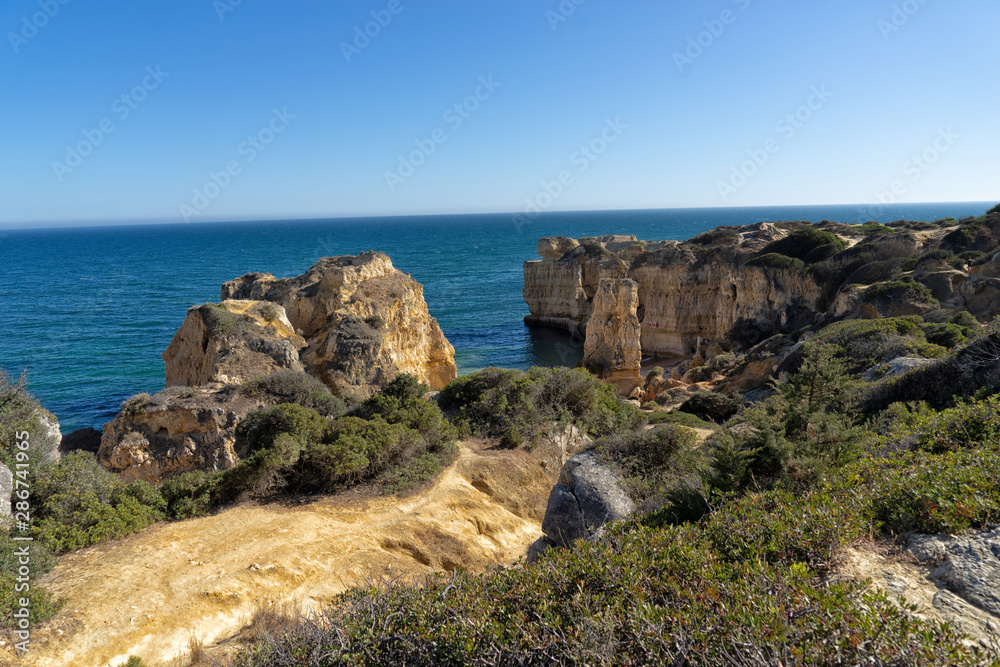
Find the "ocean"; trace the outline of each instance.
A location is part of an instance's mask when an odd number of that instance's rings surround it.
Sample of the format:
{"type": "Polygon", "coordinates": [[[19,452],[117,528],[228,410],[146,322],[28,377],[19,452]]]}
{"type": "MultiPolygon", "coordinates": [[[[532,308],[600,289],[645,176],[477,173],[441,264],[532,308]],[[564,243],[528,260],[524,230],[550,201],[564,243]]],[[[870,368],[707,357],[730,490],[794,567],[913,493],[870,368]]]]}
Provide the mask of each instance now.
{"type": "Polygon", "coordinates": [[[30,391],[59,418],[64,434],[90,425],[99,429],[116,414],[123,399],[140,392],[154,393],[164,387],[163,362],[160,356],[192,305],[219,300],[221,283],[249,272],[268,272],[280,277],[301,275],[321,257],[379,250],[389,255],[395,266],[423,284],[428,307],[455,348],[460,375],[489,366],[516,368],[572,362],[583,350],[560,331],[529,329],[521,321],[528,311],[521,297],[523,261],[537,258],[535,247],[539,237],[633,234],[645,240],[686,239],[717,226],[750,224],[762,221],[799,220],[851,222],[934,219],[980,215],[997,202],[865,206],[821,206],[677,209],[611,212],[543,213],[526,225],[505,214],[146,225],[0,231],[0,366],[15,375],[27,368],[30,391]]]}

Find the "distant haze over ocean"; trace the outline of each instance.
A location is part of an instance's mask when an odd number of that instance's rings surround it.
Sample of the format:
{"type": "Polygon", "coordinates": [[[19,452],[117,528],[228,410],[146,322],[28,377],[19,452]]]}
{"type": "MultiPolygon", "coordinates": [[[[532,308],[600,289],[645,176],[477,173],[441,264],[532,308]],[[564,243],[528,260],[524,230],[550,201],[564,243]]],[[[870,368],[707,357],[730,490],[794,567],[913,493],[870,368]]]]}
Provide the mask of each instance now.
{"type": "Polygon", "coordinates": [[[537,258],[535,247],[539,237],[632,234],[647,240],[686,239],[717,226],[784,220],[853,222],[938,219],[982,214],[998,202],[971,203],[675,209],[641,211],[544,213],[529,224],[516,223],[510,214],[434,216],[293,221],[151,225],[0,231],[0,365],[15,375],[27,367],[31,391],[60,419],[64,433],[90,425],[99,428],[116,414],[121,400],[143,391],[154,393],[164,387],[162,353],[192,305],[219,300],[221,283],[251,271],[268,272],[280,277],[302,274],[321,257],[378,250],[390,255],[395,266],[422,282],[430,310],[455,348],[460,375],[487,366],[524,368],[538,364],[574,363],[579,350],[559,331],[529,331],[521,322],[528,310],[521,297],[523,261],[537,258]]]}

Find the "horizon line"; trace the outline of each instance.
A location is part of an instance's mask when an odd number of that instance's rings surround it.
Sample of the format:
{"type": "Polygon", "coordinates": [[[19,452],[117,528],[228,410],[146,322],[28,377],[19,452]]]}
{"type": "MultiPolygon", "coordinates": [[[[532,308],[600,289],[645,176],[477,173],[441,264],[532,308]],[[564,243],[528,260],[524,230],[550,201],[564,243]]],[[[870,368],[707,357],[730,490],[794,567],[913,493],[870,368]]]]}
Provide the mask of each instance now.
{"type": "MultiPolygon", "coordinates": [[[[231,224],[265,222],[281,223],[362,220],[389,220],[405,218],[497,216],[526,216],[525,211],[511,212],[504,211],[482,212],[394,214],[369,214],[297,217],[244,217],[222,218],[188,222],[158,218],[117,218],[110,220],[82,220],[76,221],[52,220],[35,222],[36,227],[7,227],[0,223],[0,232],[18,232],[48,230],[149,226],[190,226],[214,224],[231,224]]],[[[990,204],[996,200],[937,201],[878,203],[848,203],[752,205],[738,206],[685,206],[654,208],[563,209],[542,211],[536,214],[536,218],[557,214],[586,213],[624,213],[695,210],[803,208],[846,207],[871,208],[895,206],[904,207],[926,205],[990,204]]]]}

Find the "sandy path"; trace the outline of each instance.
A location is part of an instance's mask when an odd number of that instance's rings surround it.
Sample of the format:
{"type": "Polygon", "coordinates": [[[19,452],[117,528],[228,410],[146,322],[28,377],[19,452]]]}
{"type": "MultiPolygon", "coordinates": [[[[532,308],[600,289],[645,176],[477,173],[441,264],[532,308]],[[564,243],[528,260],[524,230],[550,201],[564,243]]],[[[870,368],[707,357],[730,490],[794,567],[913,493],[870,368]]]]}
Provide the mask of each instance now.
{"type": "Polygon", "coordinates": [[[130,539],[69,554],[41,583],[67,601],[62,614],[33,637],[31,654],[15,663],[11,652],[0,651],[0,664],[90,667],[121,664],[131,653],[142,657],[147,665],[168,664],[187,655],[192,637],[210,646],[238,633],[261,603],[291,600],[307,609],[316,607],[357,582],[374,575],[416,576],[461,566],[476,570],[518,559],[541,534],[540,522],[552,481],[534,458],[520,452],[478,452],[463,442],[459,459],[429,491],[411,498],[367,501],[328,497],[298,506],[269,505],[236,507],[213,516],[181,522],[158,524],[130,539]]]}

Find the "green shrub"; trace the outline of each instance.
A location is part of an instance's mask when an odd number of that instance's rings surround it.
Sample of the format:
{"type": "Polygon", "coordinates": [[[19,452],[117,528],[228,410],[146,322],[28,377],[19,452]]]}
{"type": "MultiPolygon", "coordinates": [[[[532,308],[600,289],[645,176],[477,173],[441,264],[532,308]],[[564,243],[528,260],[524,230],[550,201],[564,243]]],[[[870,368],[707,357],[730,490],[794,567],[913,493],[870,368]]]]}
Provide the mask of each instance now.
{"type": "Polygon", "coordinates": [[[166,480],[159,490],[167,506],[166,511],[167,516],[176,519],[184,519],[202,516],[210,512],[214,505],[213,494],[221,473],[211,473],[203,471],[194,471],[184,473],[166,480]]]}
{"type": "MultiPolygon", "coordinates": [[[[828,252],[833,249],[832,255],[842,250],[847,246],[844,242],[831,232],[823,231],[810,227],[806,227],[797,230],[783,238],[772,242],[761,251],[762,256],[773,253],[787,256],[795,259],[804,260],[812,251],[828,246],[832,246],[828,252]]],[[[818,262],[825,257],[811,259],[818,262]]]]}
{"type": "Polygon", "coordinates": [[[886,304],[893,302],[916,302],[937,305],[937,301],[926,286],[908,277],[902,279],[875,284],[866,291],[862,297],[863,303],[886,304]]]}
{"type": "Polygon", "coordinates": [[[835,323],[821,330],[816,337],[818,342],[834,345],[838,348],[838,356],[845,361],[845,371],[852,373],[859,373],[873,366],[890,361],[897,357],[918,354],[921,350],[934,354],[940,354],[935,350],[926,348],[927,343],[924,337],[924,323],[917,317],[904,317],[867,320],[848,320],[835,323]]]}
{"type": "MultiPolygon", "coordinates": [[[[609,529],[601,542],[580,544],[575,550],[547,550],[536,567],[498,568],[476,577],[462,572],[428,580],[424,586],[410,587],[388,580],[344,593],[324,614],[286,632],[270,634],[259,646],[236,655],[235,667],[297,664],[303,656],[323,656],[323,665],[726,665],[749,667],[763,665],[975,665],[989,662],[979,649],[966,646],[952,629],[919,621],[903,607],[859,583],[826,583],[805,564],[720,554],[700,529],[692,526],[657,528],[633,524],[609,529]]],[[[730,536],[738,538],[742,532],[737,523],[730,536]]],[[[807,521],[820,527],[826,516],[807,521]]],[[[822,535],[812,539],[822,550],[822,535]]],[[[789,514],[790,524],[801,519],[789,514]]]]}
{"type": "Polygon", "coordinates": [[[261,309],[260,313],[265,322],[274,322],[278,317],[278,312],[276,308],[273,304],[265,304],[261,309]]]}
{"type": "Polygon", "coordinates": [[[396,399],[403,402],[411,400],[421,399],[429,390],[429,386],[420,382],[416,376],[408,373],[401,373],[393,381],[382,390],[381,394],[388,397],[396,399]]]}
{"type": "Polygon", "coordinates": [[[1000,451],[961,450],[939,454],[912,452],[895,455],[885,459],[868,459],[847,474],[845,484],[864,489],[873,525],[886,533],[897,534],[913,531],[925,533],[957,533],[973,528],[982,528],[1000,519],[1000,451]]]}
{"type": "Polygon", "coordinates": [[[705,246],[723,242],[727,243],[733,241],[738,237],[739,233],[738,228],[731,226],[720,226],[689,239],[689,243],[705,246]]]}
{"type": "Polygon", "coordinates": [[[869,387],[860,398],[859,407],[862,413],[873,417],[893,403],[901,402],[926,401],[933,409],[941,409],[949,406],[959,399],[971,397],[979,393],[991,394],[1000,390],[1000,333],[987,331],[956,351],[933,364],[909,372],[902,376],[883,381],[869,387]]]}
{"type": "Polygon", "coordinates": [[[887,260],[876,261],[863,265],[857,269],[847,277],[845,282],[852,284],[869,285],[880,282],[889,280],[899,275],[903,269],[903,265],[906,260],[898,259],[889,259],[887,260]]]}
{"type": "Polygon", "coordinates": [[[649,424],[655,425],[662,424],[675,424],[691,428],[712,429],[716,429],[719,427],[713,422],[706,421],[690,413],[675,410],[669,412],[663,411],[652,413],[649,417],[649,424]]]}
{"type": "Polygon", "coordinates": [[[797,272],[804,270],[805,264],[802,260],[777,253],[772,252],[754,258],[746,262],[746,266],[752,266],[764,268],[784,269],[797,272]]]}
{"type": "Polygon", "coordinates": [[[284,403],[263,408],[246,416],[236,428],[236,450],[244,457],[272,446],[279,435],[289,434],[307,441],[319,441],[329,429],[330,421],[313,409],[294,403],[284,403]]]}
{"type": "Polygon", "coordinates": [[[612,466],[621,478],[627,492],[640,510],[645,511],[656,509],[670,502],[675,491],[703,466],[704,455],[694,450],[698,440],[693,431],[682,426],[667,424],[650,430],[610,436],[597,441],[592,447],[602,461],[612,466]]]}
{"type": "Polygon", "coordinates": [[[343,401],[332,394],[326,385],[305,373],[289,370],[282,370],[267,376],[248,382],[241,386],[240,391],[245,395],[274,403],[294,403],[315,410],[326,417],[336,417],[342,415],[346,409],[343,401]]]}
{"type": "Polygon", "coordinates": [[[948,350],[966,342],[966,336],[963,331],[963,328],[958,325],[949,323],[941,323],[939,324],[926,324],[922,327],[928,343],[941,346],[948,350]]]}
{"type": "Polygon", "coordinates": [[[721,423],[735,415],[739,407],[739,402],[734,399],[719,393],[707,391],[698,391],[689,398],[680,406],[679,410],[692,414],[707,421],[713,421],[717,423],[721,423]]]}
{"type": "Polygon", "coordinates": [[[547,423],[562,421],[576,424],[590,435],[598,437],[635,428],[644,421],[644,416],[639,410],[619,397],[614,387],[604,383],[581,369],[549,368],[535,367],[526,372],[517,370],[486,369],[454,381],[442,390],[439,405],[460,420],[467,420],[481,436],[503,440],[509,446],[515,446],[533,439],[547,423]]]}
{"type": "Polygon", "coordinates": [[[992,396],[985,399],[959,403],[956,407],[937,412],[927,410],[925,404],[923,409],[911,410],[907,419],[898,419],[880,439],[879,446],[884,447],[892,445],[891,449],[917,449],[934,453],[942,453],[963,449],[980,449],[1000,450],[1000,396],[992,396]]]}
{"type": "Polygon", "coordinates": [[[1000,214],[1000,204],[997,205],[987,211],[988,216],[989,215],[994,214],[1000,214]]]}
{"type": "Polygon", "coordinates": [[[197,309],[201,316],[209,336],[218,337],[233,335],[246,335],[256,332],[261,329],[250,315],[233,313],[221,304],[204,304],[197,309]]]}

